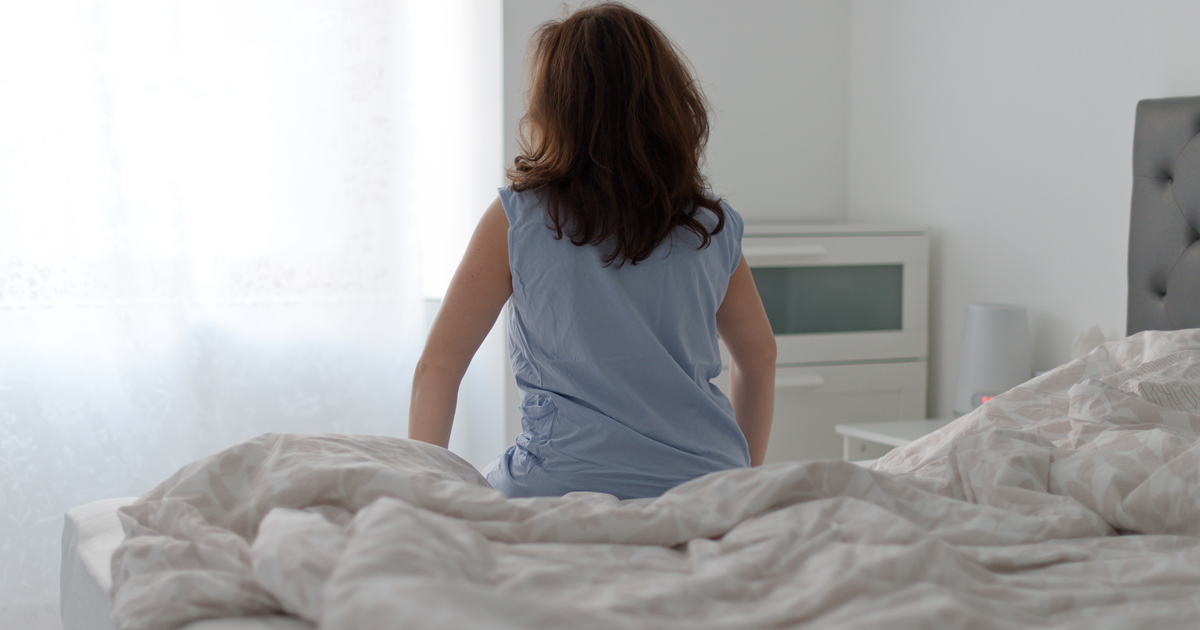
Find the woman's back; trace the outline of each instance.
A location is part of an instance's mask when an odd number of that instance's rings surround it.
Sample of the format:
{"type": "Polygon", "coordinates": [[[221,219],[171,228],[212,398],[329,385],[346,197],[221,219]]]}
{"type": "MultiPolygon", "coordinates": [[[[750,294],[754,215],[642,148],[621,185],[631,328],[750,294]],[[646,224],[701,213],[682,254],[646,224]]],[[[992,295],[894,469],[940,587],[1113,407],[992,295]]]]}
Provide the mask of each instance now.
{"type": "MultiPolygon", "coordinates": [[[[717,470],[750,465],[747,445],[727,397],[709,382],[721,369],[715,318],[740,257],[741,218],[726,206],[725,227],[702,249],[697,235],[679,228],[647,258],[636,264],[603,264],[603,245],[578,246],[549,229],[546,209],[539,193],[502,190],[500,196],[509,223],[508,248],[513,291],[509,309],[509,348],[514,374],[522,394],[522,434],[485,472],[490,483],[510,496],[558,495],[573,490],[599,490],[624,498],[655,496],[684,481],[717,470]]],[[[695,216],[711,231],[717,223],[716,216],[702,208],[695,216]]]]}
{"type": "Polygon", "coordinates": [[[622,498],[655,496],[682,482],[713,471],[762,463],[773,413],[775,340],[741,249],[742,219],[711,193],[700,167],[708,132],[707,103],[681,55],[656,25],[622,4],[603,2],[541,25],[534,37],[530,60],[530,83],[519,153],[508,173],[511,183],[484,213],[434,322],[414,378],[409,437],[447,446],[462,374],[506,302],[510,303],[509,343],[514,373],[522,393],[523,433],[484,473],[493,485],[510,496],[553,495],[582,490],[608,492],[622,498]],[[718,330],[730,354],[729,398],[710,383],[722,367],[717,344],[718,330]]]}

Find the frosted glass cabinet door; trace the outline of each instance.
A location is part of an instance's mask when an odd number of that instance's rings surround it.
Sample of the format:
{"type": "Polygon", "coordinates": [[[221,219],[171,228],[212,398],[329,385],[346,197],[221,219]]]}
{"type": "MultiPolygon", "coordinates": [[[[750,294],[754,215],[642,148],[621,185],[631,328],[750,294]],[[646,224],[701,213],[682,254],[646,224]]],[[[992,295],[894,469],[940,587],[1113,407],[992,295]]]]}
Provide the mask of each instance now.
{"type": "MultiPolygon", "coordinates": [[[[868,422],[923,418],[925,410],[926,363],[922,361],[777,368],[774,418],[765,463],[801,460],[842,459],[843,440],[834,430],[835,425],[841,423],[868,422]]],[[[720,377],[713,381],[728,394],[728,370],[723,370],[720,377]]]]}
{"type": "Polygon", "coordinates": [[[873,363],[889,360],[924,360],[928,355],[928,236],[918,232],[851,232],[853,226],[807,226],[815,232],[805,236],[801,226],[791,226],[793,236],[784,236],[776,225],[771,234],[754,235],[748,225],[742,248],[777,340],[779,365],[814,365],[820,363],[873,363]]]}
{"type": "Polygon", "coordinates": [[[752,273],[773,331],[777,335],[886,331],[902,331],[903,295],[903,264],[886,264],[882,265],[854,265],[767,267],[752,268],[752,273]]]}

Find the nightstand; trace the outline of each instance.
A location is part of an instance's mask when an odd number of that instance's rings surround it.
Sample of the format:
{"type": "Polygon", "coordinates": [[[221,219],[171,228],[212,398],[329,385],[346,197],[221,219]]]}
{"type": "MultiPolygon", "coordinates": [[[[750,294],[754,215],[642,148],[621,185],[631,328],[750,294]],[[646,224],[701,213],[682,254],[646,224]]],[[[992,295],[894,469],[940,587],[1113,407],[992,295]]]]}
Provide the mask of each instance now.
{"type": "Polygon", "coordinates": [[[939,429],[950,423],[954,418],[881,422],[869,423],[841,423],[835,425],[834,432],[843,437],[843,460],[850,461],[878,458],[895,447],[902,446],[939,429]]]}

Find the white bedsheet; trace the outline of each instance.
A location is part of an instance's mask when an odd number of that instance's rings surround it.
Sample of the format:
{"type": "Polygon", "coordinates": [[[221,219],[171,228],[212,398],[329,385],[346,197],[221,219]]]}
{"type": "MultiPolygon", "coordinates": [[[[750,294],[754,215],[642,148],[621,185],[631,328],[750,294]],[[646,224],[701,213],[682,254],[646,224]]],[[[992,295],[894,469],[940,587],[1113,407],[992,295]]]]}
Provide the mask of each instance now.
{"type": "Polygon", "coordinates": [[[111,556],[125,536],[117,515],[117,508],[134,502],[136,497],[101,500],[74,508],[66,513],[63,533],[62,562],[60,577],[60,609],[64,630],[111,630],[113,625],[110,619],[112,582],[111,575],[111,556]]]}
{"type": "MultiPolygon", "coordinates": [[[[97,501],[74,508],[65,514],[60,592],[60,611],[64,630],[112,630],[111,575],[111,560],[113,553],[125,536],[117,514],[118,508],[133,503],[137,497],[124,497],[97,501]]],[[[188,624],[184,630],[311,630],[312,624],[293,617],[275,615],[266,617],[209,619],[188,624]]]]}
{"type": "Polygon", "coordinates": [[[607,495],[580,493],[558,498],[508,500],[488,487],[473,468],[443,449],[398,439],[325,435],[266,435],[192,464],[120,512],[128,536],[113,557],[118,628],[172,628],[198,618],[288,613],[328,628],[831,628],[901,627],[1052,628],[1188,627],[1200,616],[1200,419],[1190,405],[1200,385],[1200,330],[1131,336],[1015,389],[941,430],[883,457],[870,469],[843,462],[809,462],[721,472],[682,485],[657,499],[619,502],[607,495]]]}

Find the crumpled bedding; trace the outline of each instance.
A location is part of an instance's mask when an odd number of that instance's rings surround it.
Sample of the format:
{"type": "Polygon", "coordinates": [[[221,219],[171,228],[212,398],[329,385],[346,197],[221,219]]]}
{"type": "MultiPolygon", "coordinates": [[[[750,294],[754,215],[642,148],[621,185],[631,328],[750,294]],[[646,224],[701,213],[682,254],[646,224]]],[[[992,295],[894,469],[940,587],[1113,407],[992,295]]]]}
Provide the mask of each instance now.
{"type": "Polygon", "coordinates": [[[512,501],[490,488],[475,469],[444,449],[408,440],[373,436],[267,434],[188,465],[119,514],[128,537],[113,556],[114,620],[119,629],[169,629],[202,618],[287,613],[326,628],[679,628],[1107,628],[1191,626],[1200,615],[1200,330],[1143,333],[1099,348],[1088,355],[1016,388],[921,440],[889,452],[869,469],[839,461],[801,462],[714,473],[679,486],[658,498],[623,501],[596,492],[512,501]]]}

